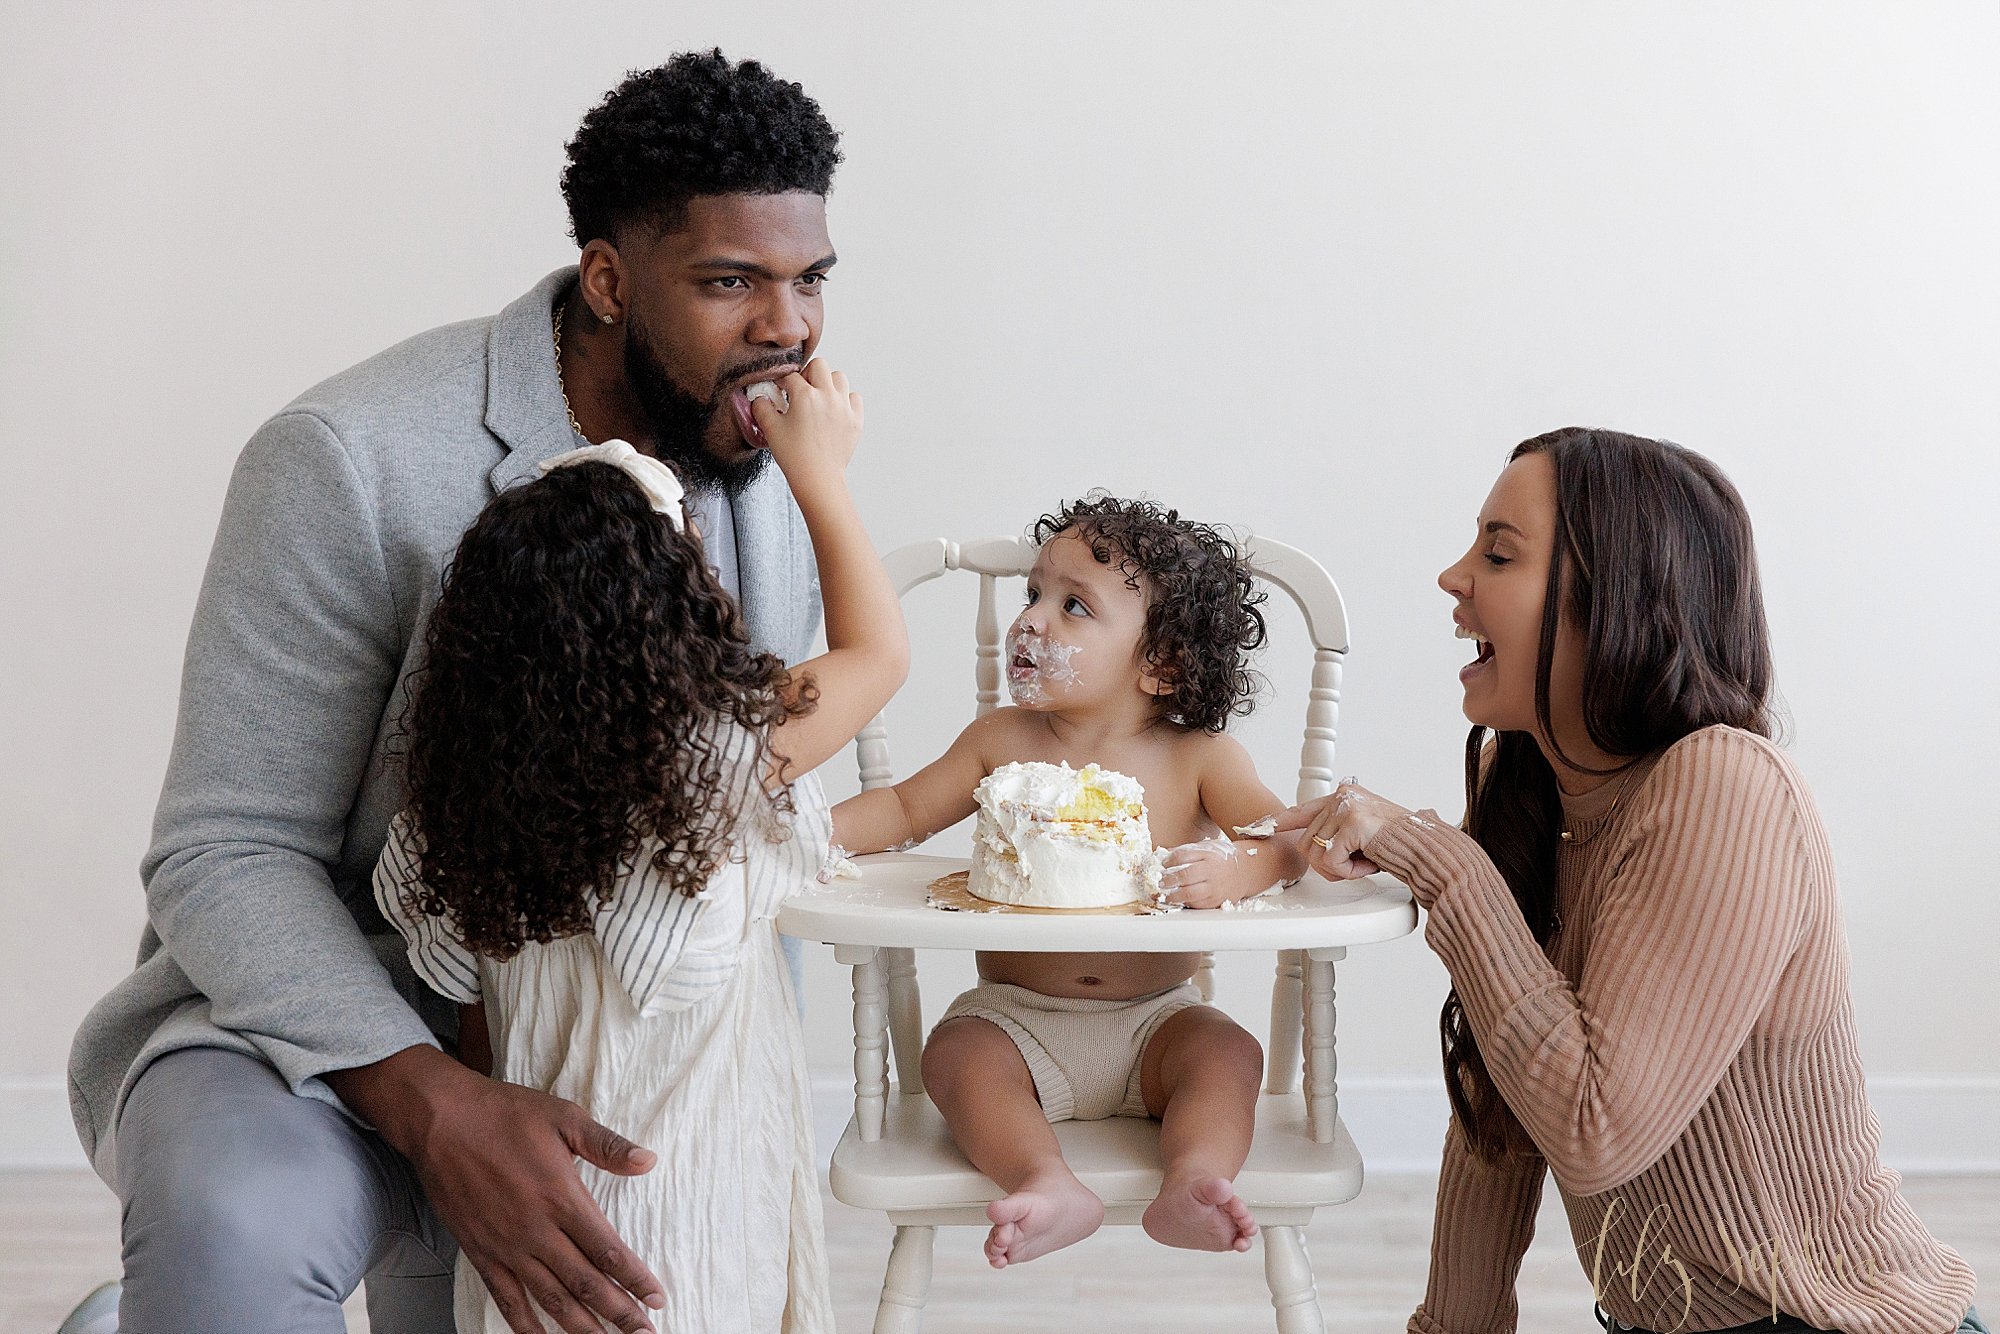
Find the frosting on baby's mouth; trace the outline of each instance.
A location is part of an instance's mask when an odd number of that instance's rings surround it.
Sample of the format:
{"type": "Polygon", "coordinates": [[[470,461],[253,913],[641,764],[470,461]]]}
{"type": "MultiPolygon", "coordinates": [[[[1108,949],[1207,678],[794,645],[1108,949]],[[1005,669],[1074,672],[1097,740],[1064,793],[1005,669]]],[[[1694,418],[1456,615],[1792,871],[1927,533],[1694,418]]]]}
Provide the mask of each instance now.
{"type": "Polygon", "coordinates": [[[1010,632],[1008,643],[1008,688],[1017,705],[1043,704],[1049,701],[1048,683],[1074,684],[1080,679],[1071,661],[1078,651],[1078,646],[1059,642],[1037,632],[1010,632]]]}

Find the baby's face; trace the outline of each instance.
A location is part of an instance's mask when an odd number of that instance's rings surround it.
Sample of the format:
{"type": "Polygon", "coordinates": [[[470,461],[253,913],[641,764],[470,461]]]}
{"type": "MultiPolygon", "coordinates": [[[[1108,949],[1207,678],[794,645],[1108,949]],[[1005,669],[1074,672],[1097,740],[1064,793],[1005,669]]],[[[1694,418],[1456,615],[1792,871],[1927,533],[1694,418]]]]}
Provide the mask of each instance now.
{"type": "Polygon", "coordinates": [[[1027,580],[1026,603],[1006,637],[1006,677],[1012,701],[1019,707],[1038,710],[1072,708],[1129,700],[1134,693],[1152,696],[1151,678],[1138,654],[1146,610],[1145,581],[1134,589],[1117,567],[1100,563],[1085,540],[1069,530],[1051,539],[1041,550],[1027,580]]]}

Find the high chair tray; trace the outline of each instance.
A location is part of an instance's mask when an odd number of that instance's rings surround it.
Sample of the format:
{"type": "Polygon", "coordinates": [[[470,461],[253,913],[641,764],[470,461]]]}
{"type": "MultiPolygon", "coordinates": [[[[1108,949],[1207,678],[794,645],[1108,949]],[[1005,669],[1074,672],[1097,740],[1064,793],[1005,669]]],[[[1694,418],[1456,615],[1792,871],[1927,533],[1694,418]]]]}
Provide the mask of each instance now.
{"type": "Polygon", "coordinates": [[[1032,952],[1155,952],[1316,949],[1381,942],[1403,936],[1415,928],[1418,913],[1407,888],[1385,873],[1337,884],[1311,874],[1290,888],[1227,908],[1135,916],[949,912],[928,905],[927,892],[932,880],[967,867],[966,860],[911,853],[879,853],[854,858],[862,876],[813,886],[783,902],[777,924],[786,935],[832,944],[1032,952]]]}

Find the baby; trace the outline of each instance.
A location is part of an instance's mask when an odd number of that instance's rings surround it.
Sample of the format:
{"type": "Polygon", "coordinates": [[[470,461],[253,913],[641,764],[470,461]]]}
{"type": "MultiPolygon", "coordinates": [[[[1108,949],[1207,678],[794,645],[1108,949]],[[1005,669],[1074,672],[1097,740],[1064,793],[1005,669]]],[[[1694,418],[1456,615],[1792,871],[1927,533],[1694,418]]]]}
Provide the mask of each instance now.
{"type": "MultiPolygon", "coordinates": [[[[901,784],[864,793],[834,808],[834,839],[856,853],[922,840],[974,813],[974,789],[992,770],[1016,761],[1093,763],[1131,775],[1143,785],[1154,844],[1171,849],[1163,884],[1176,902],[1202,909],[1249,897],[1305,871],[1297,835],[1232,843],[1221,831],[1253,824],[1287,805],[1262,784],[1244,747],[1223,732],[1230,716],[1249,711],[1255,681],[1243,658],[1266,638],[1258,593],[1245,560],[1225,536],[1155,504],[1093,495],[1035,523],[1040,551],[1027,581],[1026,605],[1007,633],[1007,678],[1014,707],[995,709],[969,726],[942,757],[901,784]]],[[[1257,1226],[1232,1184],[1248,1153],[1262,1074],[1261,1047],[1252,1035],[1202,1000],[1190,982],[1201,960],[1193,953],[979,953],[980,985],[954,1001],[924,1047],[922,1077],[963,1153],[1008,1194],[991,1205],[987,1257],[996,1269],[1035,1258],[1089,1236],[1103,1222],[1104,1204],[1067,1168],[1050,1122],[1127,1115],[1159,1118],[1164,1180],[1142,1223],[1156,1241],[1193,1250],[1247,1250],[1257,1226]]]]}

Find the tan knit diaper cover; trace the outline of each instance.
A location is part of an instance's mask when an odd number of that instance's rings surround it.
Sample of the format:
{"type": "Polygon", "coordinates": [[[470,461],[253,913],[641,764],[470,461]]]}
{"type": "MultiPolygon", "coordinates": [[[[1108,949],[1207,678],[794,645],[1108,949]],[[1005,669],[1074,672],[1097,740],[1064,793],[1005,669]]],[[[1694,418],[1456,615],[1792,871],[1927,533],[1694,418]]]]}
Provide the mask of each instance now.
{"type": "Polygon", "coordinates": [[[1203,1003],[1197,989],[1189,982],[1133,1000],[1055,997],[1010,984],[983,982],[954,1000],[939,1023],[963,1016],[991,1021],[1014,1041],[1029,1069],[1041,1105],[1049,1122],[1147,1115],[1141,1092],[1141,1057],[1147,1042],[1167,1018],[1190,1006],[1203,1003]]]}

